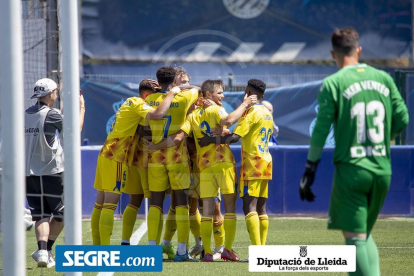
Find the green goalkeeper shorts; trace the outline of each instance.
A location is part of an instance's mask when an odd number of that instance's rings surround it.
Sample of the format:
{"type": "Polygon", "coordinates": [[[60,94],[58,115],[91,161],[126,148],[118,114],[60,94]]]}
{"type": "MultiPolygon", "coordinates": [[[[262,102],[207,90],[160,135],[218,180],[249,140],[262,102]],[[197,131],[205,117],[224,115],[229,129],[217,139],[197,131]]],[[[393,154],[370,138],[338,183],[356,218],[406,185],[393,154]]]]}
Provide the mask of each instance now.
{"type": "Polygon", "coordinates": [[[354,165],[345,163],[341,163],[336,166],[334,177],[329,210],[328,229],[339,229],[345,231],[359,233],[367,233],[372,230],[387,194],[391,180],[391,176],[380,176],[376,175],[370,171],[354,165]]]}

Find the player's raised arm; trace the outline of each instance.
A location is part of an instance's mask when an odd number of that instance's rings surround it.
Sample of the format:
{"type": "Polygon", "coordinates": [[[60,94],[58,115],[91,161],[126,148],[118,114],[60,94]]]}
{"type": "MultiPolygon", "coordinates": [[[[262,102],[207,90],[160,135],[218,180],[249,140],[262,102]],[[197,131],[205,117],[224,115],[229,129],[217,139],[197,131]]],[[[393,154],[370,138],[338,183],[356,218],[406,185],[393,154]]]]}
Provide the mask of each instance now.
{"type": "Polygon", "coordinates": [[[230,126],[237,122],[246,110],[247,110],[252,106],[257,103],[257,96],[255,95],[248,96],[246,93],[242,104],[235,110],[228,115],[229,116],[223,117],[220,121],[220,125],[230,126]]]}
{"type": "Polygon", "coordinates": [[[146,118],[152,120],[159,120],[163,118],[163,117],[167,112],[170,107],[172,101],[175,95],[179,93],[180,91],[181,90],[177,87],[173,87],[168,93],[164,100],[163,101],[158,107],[159,108],[149,111],[146,118]]]}

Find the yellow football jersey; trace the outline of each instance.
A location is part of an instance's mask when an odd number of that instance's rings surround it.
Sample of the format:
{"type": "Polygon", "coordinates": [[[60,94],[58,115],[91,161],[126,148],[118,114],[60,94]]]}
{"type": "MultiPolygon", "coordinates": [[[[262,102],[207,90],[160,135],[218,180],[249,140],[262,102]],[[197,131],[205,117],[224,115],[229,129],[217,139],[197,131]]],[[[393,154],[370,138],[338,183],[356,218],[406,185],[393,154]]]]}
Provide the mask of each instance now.
{"type": "Polygon", "coordinates": [[[242,155],[241,180],[266,179],[272,179],[272,157],[269,152],[268,143],[273,131],[273,118],[269,110],[261,104],[256,104],[243,114],[233,132],[234,133],[242,137],[242,155]]]}
{"type": "Polygon", "coordinates": [[[125,164],[129,166],[132,164],[137,145],[138,137],[137,133],[136,133],[139,121],[147,116],[148,112],[153,109],[150,105],[146,104],[142,98],[138,97],[131,97],[126,100],[119,109],[113,122],[109,133],[100,153],[103,157],[125,164]]]}
{"type": "MultiPolygon", "coordinates": [[[[133,166],[140,168],[142,170],[147,171],[148,169],[148,153],[147,153],[143,151],[144,141],[144,137],[140,136],[137,136],[137,138],[135,142],[137,143],[137,146],[135,146],[135,153],[133,158],[132,165],[133,166]]],[[[144,118],[143,118],[139,121],[138,125],[144,126],[148,126],[148,120],[144,118]]]]}
{"type": "MultiPolygon", "coordinates": [[[[149,124],[152,134],[152,141],[155,145],[169,136],[177,133],[181,128],[185,121],[188,110],[191,106],[198,98],[198,91],[195,89],[190,89],[182,91],[176,95],[174,97],[168,111],[162,120],[149,120],[149,124]]],[[[188,161],[188,152],[185,143],[185,139],[181,144],[175,147],[168,148],[149,154],[149,163],[153,163],[166,165],[171,164],[186,162],[188,161]]],[[[167,94],[166,91],[150,94],[146,99],[146,102],[151,106],[156,108],[165,98],[167,94]]]]}
{"type": "Polygon", "coordinates": [[[218,127],[222,118],[228,115],[223,107],[217,105],[213,105],[206,108],[200,107],[194,110],[188,117],[186,122],[181,129],[189,135],[192,131],[197,147],[197,162],[200,171],[210,166],[219,162],[226,162],[235,163],[234,157],[228,145],[220,145],[210,144],[204,147],[200,147],[198,143],[198,139],[203,137],[204,133],[210,136],[213,136],[210,129],[218,127]]]}

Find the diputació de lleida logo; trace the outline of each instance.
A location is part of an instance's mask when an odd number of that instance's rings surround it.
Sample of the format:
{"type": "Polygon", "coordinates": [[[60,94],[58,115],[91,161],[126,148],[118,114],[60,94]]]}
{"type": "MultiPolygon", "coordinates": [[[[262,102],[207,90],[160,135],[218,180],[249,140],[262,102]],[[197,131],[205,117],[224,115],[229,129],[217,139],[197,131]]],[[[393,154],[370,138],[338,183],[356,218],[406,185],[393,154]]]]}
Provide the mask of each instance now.
{"type": "Polygon", "coordinates": [[[107,134],[111,133],[116,122],[116,114],[121,106],[124,102],[126,100],[122,99],[121,100],[113,103],[112,106],[113,109],[115,114],[110,117],[107,122],[106,126],[106,130],[107,134]]]}
{"type": "Polygon", "coordinates": [[[299,253],[301,257],[306,257],[307,255],[307,246],[300,246],[300,253],[299,253]]]}
{"type": "MultiPolygon", "coordinates": [[[[331,125],[329,133],[325,143],[325,145],[330,146],[335,146],[334,132],[333,125],[331,125]]],[[[313,121],[311,123],[309,127],[309,133],[311,137],[313,132],[316,122],[317,118],[315,117],[313,121]]],[[[319,105],[316,105],[315,110],[317,116],[319,109],[319,105]]]]}

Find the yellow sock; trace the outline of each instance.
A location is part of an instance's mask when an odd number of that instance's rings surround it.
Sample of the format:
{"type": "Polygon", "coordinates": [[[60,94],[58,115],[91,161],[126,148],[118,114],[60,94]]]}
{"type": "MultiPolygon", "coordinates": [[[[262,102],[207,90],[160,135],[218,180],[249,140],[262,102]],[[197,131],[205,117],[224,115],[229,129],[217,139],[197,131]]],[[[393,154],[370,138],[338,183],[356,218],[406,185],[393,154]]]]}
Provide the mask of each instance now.
{"type": "Polygon", "coordinates": [[[136,221],[137,215],[139,208],[131,204],[128,204],[125,209],[123,214],[122,223],[123,221],[122,230],[122,240],[126,242],[127,241],[129,241],[132,235],[132,232],[136,221]]]}
{"type": "Polygon", "coordinates": [[[159,225],[158,230],[156,241],[156,245],[159,245],[160,243],[161,236],[163,228],[164,222],[164,215],[162,212],[160,215],[160,221],[159,225]]]}
{"type": "Polygon", "coordinates": [[[189,248],[189,244],[190,246],[189,242],[189,238],[190,234],[189,236],[190,232],[189,230],[187,237],[186,244],[186,248],[189,248]]]}
{"type": "Polygon", "coordinates": [[[102,209],[102,205],[97,203],[95,203],[92,213],[91,218],[91,227],[92,233],[93,245],[100,245],[100,240],[99,223],[102,209]]]}
{"type": "Polygon", "coordinates": [[[211,245],[211,235],[213,227],[213,218],[211,217],[204,217],[204,215],[201,219],[201,235],[205,252],[207,255],[207,253],[212,254],[211,245]]]}
{"type": "Polygon", "coordinates": [[[176,212],[176,210],[171,208],[170,208],[166,219],[165,226],[165,230],[163,238],[165,240],[171,241],[177,229],[176,212]]]}
{"type": "Polygon", "coordinates": [[[102,209],[100,218],[99,222],[100,244],[103,245],[110,245],[110,236],[112,235],[114,220],[114,212],[117,208],[117,204],[105,203],[104,202],[102,209]]]}
{"type": "Polygon", "coordinates": [[[236,213],[226,213],[224,219],[225,239],[225,248],[230,251],[232,251],[232,245],[234,241],[236,233],[237,223],[236,213]]]}
{"type": "Polygon", "coordinates": [[[191,213],[189,214],[190,224],[190,229],[192,233],[195,238],[200,237],[201,218],[199,211],[198,212],[198,208],[195,213],[191,213]]]}
{"type": "Polygon", "coordinates": [[[247,229],[248,230],[252,245],[261,245],[260,236],[260,227],[259,218],[257,212],[249,212],[245,217],[247,229]]]}
{"type": "Polygon", "coordinates": [[[225,233],[223,222],[223,218],[219,219],[221,220],[215,221],[213,219],[213,231],[215,243],[215,246],[218,247],[224,245],[224,241],[225,233]]]}
{"type": "Polygon", "coordinates": [[[154,205],[150,205],[147,218],[148,230],[148,240],[149,242],[157,240],[157,236],[159,231],[159,228],[162,228],[162,224],[160,223],[161,219],[160,215],[162,215],[162,209],[158,206],[154,205]]]}
{"type": "Polygon", "coordinates": [[[185,243],[187,242],[187,238],[189,234],[189,214],[188,205],[181,205],[176,207],[176,218],[177,226],[178,238],[178,242],[185,243]]]}
{"type": "Polygon", "coordinates": [[[265,245],[266,244],[266,240],[269,226],[269,222],[267,214],[264,214],[259,216],[260,228],[260,235],[261,245],[265,245]]]}

